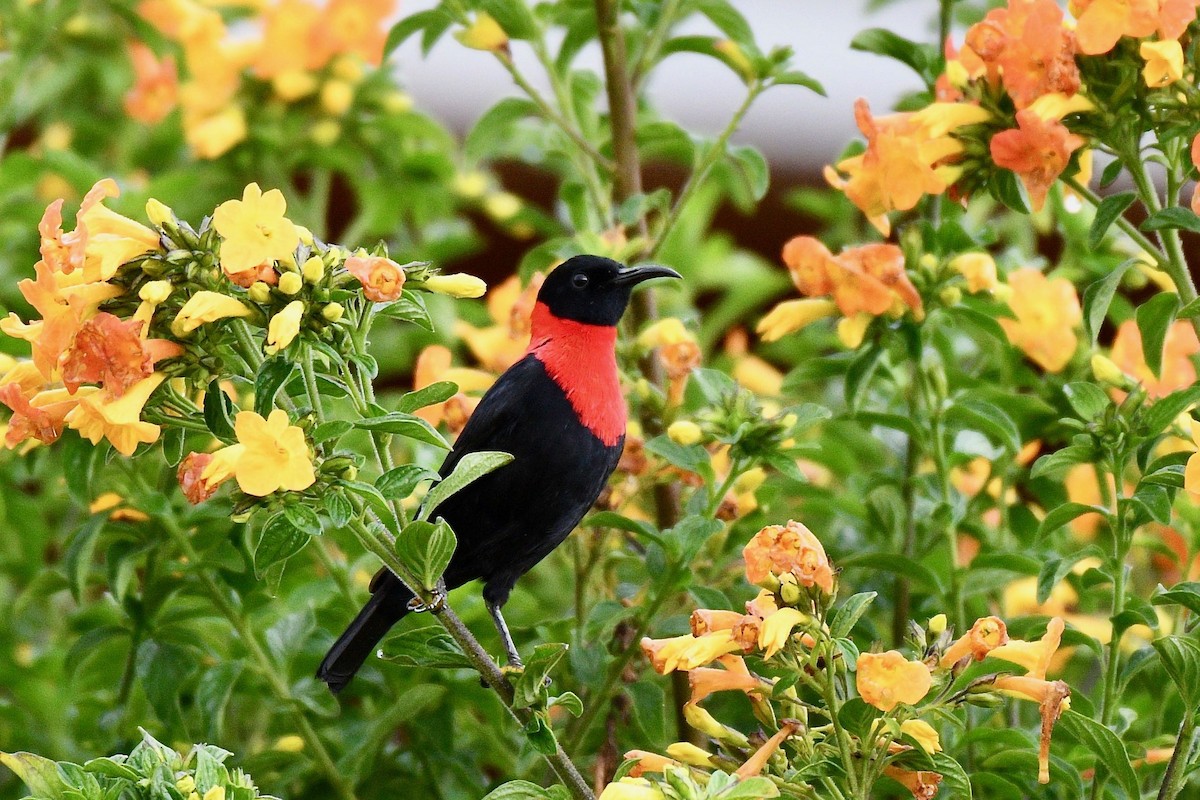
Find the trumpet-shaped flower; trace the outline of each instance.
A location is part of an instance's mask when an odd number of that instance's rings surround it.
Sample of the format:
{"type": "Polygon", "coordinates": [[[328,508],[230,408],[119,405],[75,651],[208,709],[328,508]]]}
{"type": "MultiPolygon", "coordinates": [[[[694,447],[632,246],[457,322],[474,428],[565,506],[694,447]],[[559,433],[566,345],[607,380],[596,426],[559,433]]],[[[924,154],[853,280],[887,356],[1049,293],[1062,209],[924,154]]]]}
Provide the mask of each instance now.
{"type": "Polygon", "coordinates": [[[795,734],[800,728],[800,724],[793,720],[785,720],[777,732],[753,753],[735,772],[735,776],[740,780],[745,780],[761,773],[771,756],[775,754],[786,739],[795,734]]]}
{"type": "Polygon", "coordinates": [[[129,51],[134,73],[134,84],[123,100],[125,111],[132,119],[147,125],[153,125],[163,120],[175,107],[178,97],[178,76],[174,58],[168,55],[159,60],[149,47],[140,42],[132,42],[129,51]]]}
{"type": "Polygon", "coordinates": [[[858,657],[856,683],[859,694],[865,702],[883,711],[890,711],[900,704],[916,704],[927,694],[932,684],[932,679],[928,668],[920,661],[908,661],[900,652],[893,650],[882,653],[863,653],[858,657]]]}
{"type": "Polygon", "coordinates": [[[92,282],[110,280],[121,265],[143,254],[159,249],[160,238],[158,232],[115,212],[103,205],[103,197],[115,197],[120,193],[112,179],[105,179],[97,183],[89,195],[94,201],[89,203],[87,197],[77,217],[77,232],[86,231],[83,265],[85,280],[92,282]]]}
{"type": "Polygon", "coordinates": [[[179,355],[183,352],[179,345],[165,340],[143,340],[140,333],[144,323],[136,320],[124,321],[106,312],[101,312],[80,327],[71,345],[61,358],[61,372],[63,383],[73,393],[84,383],[99,383],[114,397],[119,397],[137,382],[151,375],[158,360],[179,355]]]}
{"type": "Polygon", "coordinates": [[[377,65],[381,62],[386,36],[383,25],[392,13],[396,4],[395,0],[331,0],[324,7],[322,16],[310,34],[308,45],[312,52],[310,63],[325,64],[336,54],[354,54],[369,64],[377,65]]]}
{"type": "Polygon", "coordinates": [[[239,106],[231,103],[212,113],[200,114],[189,112],[184,114],[184,126],[186,141],[198,158],[208,160],[219,158],[245,139],[248,132],[244,110],[239,106]]]}
{"type": "Polygon", "coordinates": [[[998,320],[1012,343],[1047,372],[1059,372],[1067,365],[1073,356],[1078,343],[1075,327],[1082,321],[1082,312],[1075,287],[1065,278],[1049,279],[1037,269],[1023,268],[1009,274],[1008,283],[1014,292],[1009,303],[1017,319],[1002,318],[998,320]]]}
{"type": "Polygon", "coordinates": [[[939,734],[929,723],[919,719],[912,719],[901,724],[900,729],[901,733],[914,739],[925,752],[931,755],[942,751],[939,734]]]}
{"type": "MultiPolygon", "coordinates": [[[[13,412],[5,430],[5,447],[13,449],[32,439],[48,444],[58,440],[66,423],[66,417],[78,404],[81,397],[73,397],[64,389],[53,389],[25,392],[17,381],[0,385],[0,401],[13,412]]],[[[98,390],[89,387],[83,391],[83,396],[98,390]]]]}
{"type": "Polygon", "coordinates": [[[991,255],[985,252],[974,251],[959,255],[949,262],[949,267],[953,270],[958,272],[966,279],[968,291],[974,293],[994,290],[999,284],[996,264],[991,255]]]}
{"type": "Polygon", "coordinates": [[[797,626],[810,620],[810,616],[793,608],[783,608],[763,618],[759,630],[758,646],[764,651],[763,658],[768,660],[783,647],[791,637],[793,629],[797,626]]]}
{"type": "Polygon", "coordinates": [[[1053,119],[1045,119],[1030,109],[1024,109],[1015,115],[1019,127],[994,134],[990,144],[991,157],[997,166],[1009,169],[1018,175],[1028,192],[1032,207],[1036,211],[1042,208],[1050,188],[1069,164],[1070,154],[1084,145],[1083,138],[1069,132],[1061,122],[1053,119]]]}
{"type": "Polygon", "coordinates": [[[1122,372],[1141,382],[1148,396],[1153,399],[1161,398],[1181,389],[1191,386],[1197,379],[1197,372],[1192,359],[1200,350],[1200,343],[1193,327],[1188,322],[1181,320],[1175,322],[1168,328],[1164,342],[1161,368],[1158,377],[1153,373],[1145,362],[1141,333],[1135,321],[1129,320],[1120,325],[1112,345],[1112,359],[1122,372]]]}
{"type": "Polygon", "coordinates": [[[239,443],[215,452],[213,460],[201,473],[202,480],[215,481],[226,471],[232,471],[242,491],[249,495],[263,497],[281,489],[291,491],[304,491],[316,481],[315,473],[304,432],[301,428],[291,425],[287,412],[275,408],[266,419],[252,411],[239,412],[235,419],[235,432],[239,443]]]}
{"type": "Polygon", "coordinates": [[[943,776],[936,772],[924,770],[917,771],[904,769],[894,765],[888,765],[883,769],[883,774],[902,785],[911,792],[915,800],[932,800],[937,794],[943,776]]]}
{"type": "Polygon", "coordinates": [[[789,519],[786,525],[771,525],[760,530],[743,549],[747,579],[754,584],[761,584],[772,574],[792,573],[803,587],[815,586],[828,595],[833,592],[833,572],[821,542],[802,524],[789,519]]]}
{"type": "Polygon", "coordinates": [[[691,670],[713,661],[719,657],[740,649],[729,631],[718,631],[697,637],[689,635],[657,640],[646,637],[642,639],[641,646],[644,653],[651,661],[653,668],[661,674],[667,674],[678,669],[691,670]]]}
{"type": "Polygon", "coordinates": [[[897,246],[886,244],[872,244],[848,248],[835,257],[820,241],[812,237],[798,236],[786,242],[781,256],[801,294],[813,298],[831,295],[838,308],[848,318],[864,312],[876,316],[887,313],[898,315],[906,308],[911,310],[915,318],[922,319],[924,314],[921,298],[905,273],[903,254],[897,246]]]}
{"type": "Polygon", "coordinates": [[[354,256],[347,259],[345,263],[346,270],[360,281],[363,287],[363,294],[372,302],[389,302],[400,297],[405,281],[405,274],[397,263],[387,258],[375,256],[354,256]]]}
{"type": "Polygon", "coordinates": [[[203,290],[195,293],[181,308],[172,324],[172,332],[177,336],[183,336],[193,331],[201,325],[221,319],[243,317],[250,315],[253,311],[238,299],[221,293],[203,290]]]}
{"type": "Polygon", "coordinates": [[[948,647],[940,659],[941,666],[948,668],[964,658],[969,656],[977,661],[983,660],[990,652],[1008,641],[1007,628],[1003,620],[994,616],[979,618],[973,625],[971,629],[948,647]]]}
{"type": "Polygon", "coordinates": [[[1163,41],[1145,41],[1140,46],[1139,53],[1146,63],[1143,69],[1143,77],[1148,87],[1155,88],[1167,86],[1182,78],[1184,65],[1182,45],[1176,40],[1167,40],[1163,41]]]}
{"type": "Polygon", "coordinates": [[[734,655],[721,656],[720,661],[727,668],[721,669],[702,667],[688,671],[688,679],[691,690],[689,703],[699,703],[715,692],[724,691],[742,691],[747,693],[762,689],[762,682],[748,671],[742,658],[734,655]]]}
{"type": "Polygon", "coordinates": [[[665,800],[665,796],[658,786],[641,777],[625,777],[607,785],[597,800],[665,800]]]}
{"type": "Polygon", "coordinates": [[[205,480],[203,476],[205,471],[213,460],[214,456],[210,453],[191,452],[182,460],[177,471],[177,479],[186,499],[194,505],[204,502],[216,492],[219,482],[211,480],[205,480]]]}
{"type": "Polygon", "coordinates": [[[756,330],[766,342],[775,341],[788,334],[801,330],[816,321],[836,315],[839,309],[833,301],[822,298],[806,298],[781,302],[759,321],[756,330]]]}
{"type": "Polygon", "coordinates": [[[971,77],[977,77],[985,73],[1001,82],[1018,109],[1023,109],[1042,95],[1055,92],[1074,94],[1080,86],[1080,75],[1074,59],[1076,48],[1075,38],[1064,25],[1062,11],[1054,0],[1010,0],[1007,6],[991,10],[983,20],[968,30],[961,62],[970,65],[971,77]]]}
{"type": "Polygon", "coordinates": [[[299,243],[299,232],[294,224],[284,216],[287,202],[279,189],[271,189],[264,193],[256,182],[245,187],[241,200],[229,200],[218,206],[213,215],[213,226],[221,237],[220,260],[223,270],[229,275],[256,268],[265,262],[293,260],[295,250],[299,243]]]}
{"type": "Polygon", "coordinates": [[[1096,55],[1109,52],[1123,35],[1138,38],[1146,37],[1154,33],[1158,26],[1159,0],[1076,0],[1078,23],[1076,29],[1080,52],[1089,55],[1096,55]]]}
{"type": "Polygon", "coordinates": [[[98,444],[102,439],[107,439],[118,452],[126,456],[132,455],[138,444],[156,442],[160,434],[159,425],[140,420],[144,404],[166,377],[161,373],[155,373],[132,385],[123,395],[116,397],[107,390],[85,394],[78,392],[79,404],[65,416],[66,423],[94,444],[98,444]]]}

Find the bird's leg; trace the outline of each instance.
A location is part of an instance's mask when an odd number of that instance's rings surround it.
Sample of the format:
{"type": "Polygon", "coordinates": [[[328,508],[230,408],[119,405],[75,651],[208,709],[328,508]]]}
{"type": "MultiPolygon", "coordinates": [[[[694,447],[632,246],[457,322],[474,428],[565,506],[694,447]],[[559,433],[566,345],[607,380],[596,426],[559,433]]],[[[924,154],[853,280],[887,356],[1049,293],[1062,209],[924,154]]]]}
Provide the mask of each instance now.
{"type": "Polygon", "coordinates": [[[426,604],[418,597],[414,597],[408,602],[407,606],[408,610],[416,613],[429,611],[436,615],[446,607],[447,594],[444,580],[439,579],[437,586],[432,593],[432,598],[430,603],[426,604]]]}
{"type": "Polygon", "coordinates": [[[486,602],[486,606],[493,620],[505,650],[509,669],[520,672],[524,667],[505,620],[499,603],[486,602]]]}

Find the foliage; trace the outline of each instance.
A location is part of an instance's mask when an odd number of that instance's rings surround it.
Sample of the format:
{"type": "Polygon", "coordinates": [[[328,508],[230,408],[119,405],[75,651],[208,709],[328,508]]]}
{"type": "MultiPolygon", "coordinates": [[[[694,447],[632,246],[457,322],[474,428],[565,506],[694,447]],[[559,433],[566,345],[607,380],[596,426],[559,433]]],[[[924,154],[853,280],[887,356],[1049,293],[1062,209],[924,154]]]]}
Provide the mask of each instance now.
{"type": "MultiPolygon", "coordinates": [[[[1075,3],[1074,22],[1051,0],[935,4],[939,38],[927,44],[871,28],[853,42],[914,72],[920,88],[891,116],[853,109],[863,137],[826,171],[833,188],[795,196],[823,230],[784,243],[781,267],[737,248],[712,222],[723,202],[754,214],[769,185],[766,162],[730,139],[762,91],[819,90],[785,47],[763,48],[733,4],[720,0],[553,2],[446,0],[383,29],[388,3],[357,3],[367,34],[345,37],[347,2],[246,7],[148,1],[19,4],[4,14],[7,151],[0,165],[3,255],[13,308],[0,399],[9,409],[0,511],[13,535],[0,538],[0,742],[83,767],[18,753],[5,761],[39,798],[63,781],[124,781],[136,758],[90,759],[135,745],[139,724],[167,741],[219,740],[273,793],[290,796],[706,798],[936,796],[995,798],[1183,796],[1195,769],[1197,557],[1197,302],[1183,239],[1200,227],[1189,183],[1197,178],[1196,3],[1075,3]],[[677,267],[684,287],[636,299],[618,346],[632,417],[619,470],[579,531],[521,583],[507,611],[527,666],[511,676],[497,669],[486,609],[471,587],[399,625],[370,664],[336,700],[311,676],[321,654],[365,598],[369,576],[382,562],[432,607],[456,534],[426,511],[508,457],[490,453],[439,476],[440,457],[496,375],[524,353],[540,277],[566,256],[586,252],[677,267]],[[493,104],[459,144],[411,107],[380,60],[411,37],[426,50],[448,37],[510,75],[520,93],[493,104]],[[664,59],[715,58],[746,93],[724,130],[707,140],[658,115],[644,89],[664,59]],[[475,247],[467,212],[478,210],[532,243],[512,276],[474,305],[481,283],[434,269],[475,247]],[[552,211],[501,190],[488,169],[515,159],[558,178],[552,211]],[[686,171],[679,188],[643,185],[643,165],[667,161],[686,171]],[[82,198],[72,232],[55,197],[82,198]],[[583,66],[586,47],[600,48],[603,72],[583,66]],[[257,32],[243,49],[229,31],[241,23],[257,32]],[[949,39],[953,19],[966,23],[962,44],[949,39]],[[412,391],[395,390],[411,365],[412,391]]],[[[199,745],[184,758],[146,736],[136,750],[170,795],[211,797],[226,751],[199,745]]]]}

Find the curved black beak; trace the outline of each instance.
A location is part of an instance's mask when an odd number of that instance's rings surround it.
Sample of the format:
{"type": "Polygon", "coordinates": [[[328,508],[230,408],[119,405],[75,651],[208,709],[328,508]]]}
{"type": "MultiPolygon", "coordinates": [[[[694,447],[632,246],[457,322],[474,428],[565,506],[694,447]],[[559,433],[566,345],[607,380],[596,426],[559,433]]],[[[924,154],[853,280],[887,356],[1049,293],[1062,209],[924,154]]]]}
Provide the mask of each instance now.
{"type": "Polygon", "coordinates": [[[655,264],[651,264],[643,266],[621,270],[611,282],[619,286],[632,286],[651,279],[665,277],[679,279],[683,278],[679,273],[668,267],[655,264]]]}

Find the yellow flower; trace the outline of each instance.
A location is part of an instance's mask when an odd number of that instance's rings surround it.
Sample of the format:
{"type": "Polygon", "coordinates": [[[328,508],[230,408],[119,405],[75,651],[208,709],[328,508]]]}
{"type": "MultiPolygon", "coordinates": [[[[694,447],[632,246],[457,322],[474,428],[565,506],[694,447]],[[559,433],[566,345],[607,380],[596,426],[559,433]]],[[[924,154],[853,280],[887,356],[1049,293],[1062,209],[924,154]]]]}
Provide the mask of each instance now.
{"type": "Polygon", "coordinates": [[[809,620],[810,616],[793,608],[783,608],[769,615],[762,621],[759,632],[759,647],[764,650],[764,659],[769,659],[783,647],[790,638],[794,627],[809,620]]]}
{"type": "Polygon", "coordinates": [[[678,420],[670,425],[667,430],[667,434],[670,439],[676,443],[685,446],[693,445],[699,442],[703,437],[702,431],[696,423],[689,420],[678,420]]]}
{"type": "Polygon", "coordinates": [[[866,312],[860,312],[852,316],[839,320],[836,330],[839,341],[848,349],[856,349],[861,345],[868,327],[875,317],[866,312]]]}
{"type": "Polygon", "coordinates": [[[689,635],[657,640],[646,637],[642,639],[641,646],[644,653],[651,661],[654,669],[661,674],[666,674],[677,669],[688,670],[694,669],[710,662],[721,656],[741,649],[739,644],[734,641],[730,631],[725,630],[709,633],[698,637],[689,635]]]}
{"type": "Polygon", "coordinates": [[[218,206],[213,216],[213,225],[223,239],[220,250],[221,266],[228,275],[255,268],[264,263],[275,261],[290,261],[299,242],[299,233],[294,224],[285,217],[286,200],[277,188],[263,193],[257,183],[250,183],[245,189],[241,200],[229,200],[218,206]]]}
{"type": "Polygon", "coordinates": [[[93,392],[81,397],[79,404],[66,415],[65,419],[68,425],[96,445],[106,437],[118,452],[126,456],[132,455],[139,443],[152,443],[158,439],[160,432],[158,425],[142,421],[140,417],[144,404],[165,377],[162,373],[155,373],[131,386],[121,397],[113,399],[107,391],[93,392]]]}
{"type": "Polygon", "coordinates": [[[449,275],[435,275],[426,279],[424,286],[427,290],[457,298],[475,298],[482,297],[487,289],[486,283],[478,277],[462,273],[457,273],[449,275]]]}
{"type": "Polygon", "coordinates": [[[172,332],[177,336],[183,336],[204,324],[228,317],[246,317],[253,311],[236,298],[223,294],[206,290],[195,293],[182,307],[172,324],[172,332]]]}
{"type": "Polygon", "coordinates": [[[286,307],[271,318],[268,328],[267,339],[265,350],[272,354],[290,345],[299,333],[302,319],[305,311],[305,305],[301,300],[290,302],[286,307]]]}
{"type": "Polygon", "coordinates": [[[625,777],[616,782],[608,784],[597,800],[664,800],[664,794],[657,786],[642,778],[625,777]]]}
{"type": "Polygon", "coordinates": [[[291,425],[287,412],[276,408],[266,419],[252,411],[239,412],[235,420],[235,432],[239,443],[214,453],[214,460],[204,472],[203,478],[210,482],[218,469],[217,464],[223,452],[238,448],[232,455],[232,470],[242,491],[250,495],[262,497],[281,489],[292,491],[302,491],[315,483],[315,474],[304,433],[301,428],[291,425]]]}
{"type": "Polygon", "coordinates": [[[1010,341],[1047,372],[1060,372],[1070,361],[1079,342],[1074,328],[1083,320],[1076,288],[1065,278],[1049,279],[1037,269],[1025,268],[1010,273],[1008,282],[1014,292],[1009,303],[1017,319],[998,318],[1010,341]]]}
{"type": "Polygon", "coordinates": [[[1181,43],[1176,40],[1166,40],[1164,41],[1145,41],[1141,43],[1139,53],[1146,63],[1142,73],[1147,86],[1153,88],[1167,86],[1183,78],[1183,53],[1181,43]]]}
{"type": "Polygon", "coordinates": [[[962,254],[949,261],[949,268],[963,275],[966,280],[968,290],[973,293],[986,291],[990,292],[998,285],[997,270],[995,262],[991,255],[985,252],[974,251],[962,254]]]}
{"type": "Polygon", "coordinates": [[[1048,624],[1046,634],[1038,642],[1030,642],[1019,640],[1011,640],[1004,644],[989,651],[987,657],[1001,659],[1027,668],[1027,676],[1044,679],[1052,658],[1060,643],[1065,624],[1061,617],[1053,617],[1048,624]]]}
{"type": "Polygon", "coordinates": [[[126,521],[137,522],[149,520],[149,516],[138,509],[125,505],[125,498],[115,492],[107,492],[98,496],[88,507],[89,513],[94,514],[106,511],[111,512],[107,518],[113,521],[126,521]]]}
{"type": "Polygon", "coordinates": [[[351,106],[354,96],[354,88],[348,83],[341,80],[330,80],[325,83],[321,90],[320,101],[323,109],[328,113],[335,116],[339,116],[345,113],[351,106]]]}
{"type": "Polygon", "coordinates": [[[629,774],[635,778],[641,777],[646,772],[662,773],[669,767],[675,767],[680,766],[679,762],[659,754],[642,750],[630,750],[623,755],[626,760],[633,760],[637,762],[631,769],[629,774]]]}
{"type": "Polygon", "coordinates": [[[928,668],[920,661],[908,661],[897,651],[893,650],[883,653],[863,653],[858,657],[856,684],[860,695],[865,702],[883,711],[890,711],[900,704],[915,704],[925,696],[933,683],[928,668]]]}
{"type": "Polygon", "coordinates": [[[224,786],[216,786],[212,787],[204,793],[202,800],[226,800],[226,790],[224,786]]]}
{"type": "Polygon", "coordinates": [[[792,573],[800,584],[807,587],[817,586],[825,594],[833,594],[833,572],[822,544],[806,526],[790,519],[786,526],[773,525],[762,528],[743,549],[748,582],[761,586],[772,574],[792,573]]]}
{"type": "Polygon", "coordinates": [[[690,742],[678,742],[670,745],[666,748],[667,754],[678,761],[688,765],[709,767],[713,766],[711,754],[690,742]]]}
{"type": "Polygon", "coordinates": [[[942,667],[949,668],[962,659],[969,656],[976,660],[982,660],[994,649],[1008,642],[1007,629],[1004,621],[992,615],[977,620],[970,630],[948,647],[939,662],[942,667]]]}
{"type": "MultiPolygon", "coordinates": [[[[90,282],[106,281],[112,277],[121,265],[142,254],[159,249],[159,233],[105,207],[101,200],[82,209],[77,217],[78,229],[87,231],[84,247],[84,279],[90,282]]],[[[96,185],[109,197],[115,197],[119,193],[115,183],[110,179],[104,179],[96,185]]]]}
{"type": "Polygon", "coordinates": [[[820,298],[808,298],[780,302],[758,322],[756,330],[766,342],[775,341],[790,333],[798,331],[818,320],[834,316],[838,311],[837,305],[832,300],[820,298]]]}
{"type": "Polygon", "coordinates": [[[904,722],[900,728],[902,734],[907,735],[914,739],[925,752],[930,754],[941,752],[940,738],[938,733],[933,727],[923,720],[915,719],[904,722]]]}
{"type": "Polygon", "coordinates": [[[201,116],[185,115],[185,138],[199,159],[216,159],[244,140],[247,134],[247,127],[243,110],[238,105],[230,105],[213,114],[201,116]]]}
{"type": "Polygon", "coordinates": [[[509,39],[506,33],[496,20],[485,12],[479,12],[470,26],[455,33],[455,38],[466,47],[484,51],[499,51],[507,49],[509,39]]]}
{"type": "Polygon", "coordinates": [[[271,79],[272,88],[277,96],[286,102],[293,102],[309,95],[316,91],[318,84],[317,78],[313,74],[302,69],[290,69],[279,73],[271,79]]]}

